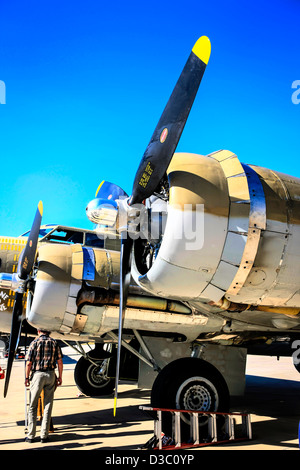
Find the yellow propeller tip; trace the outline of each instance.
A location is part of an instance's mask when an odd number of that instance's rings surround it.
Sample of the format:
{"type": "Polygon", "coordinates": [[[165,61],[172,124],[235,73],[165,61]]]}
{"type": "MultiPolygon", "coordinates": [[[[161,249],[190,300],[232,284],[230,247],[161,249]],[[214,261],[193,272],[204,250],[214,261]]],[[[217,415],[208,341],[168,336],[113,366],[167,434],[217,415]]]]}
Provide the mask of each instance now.
{"type": "Polygon", "coordinates": [[[38,208],[39,211],[42,216],[43,213],[43,205],[42,201],[39,201],[38,208]]]}
{"type": "Polygon", "coordinates": [[[211,43],[208,37],[206,36],[201,36],[197,41],[194,46],[192,50],[195,55],[199,58],[206,64],[208,64],[211,52],[211,43]]]}
{"type": "Polygon", "coordinates": [[[114,400],[114,406],[113,415],[115,418],[116,414],[116,409],[117,401],[117,397],[115,397],[114,400]]]}
{"type": "Polygon", "coordinates": [[[97,195],[101,187],[105,181],[106,180],[103,180],[98,187],[95,194],[95,197],[97,197],[97,195]]]}

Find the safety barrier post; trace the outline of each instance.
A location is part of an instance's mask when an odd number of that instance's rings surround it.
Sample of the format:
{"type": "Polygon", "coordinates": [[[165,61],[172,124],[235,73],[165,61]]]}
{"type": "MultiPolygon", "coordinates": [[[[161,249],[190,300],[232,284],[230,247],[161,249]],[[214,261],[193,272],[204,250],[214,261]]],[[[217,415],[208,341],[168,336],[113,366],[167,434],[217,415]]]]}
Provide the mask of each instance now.
{"type": "Polygon", "coordinates": [[[243,428],[248,438],[248,439],[252,439],[252,433],[251,420],[250,415],[246,414],[245,413],[242,417],[242,422],[243,428]]]}
{"type": "Polygon", "coordinates": [[[154,421],[154,433],[156,437],[158,440],[158,446],[161,451],[162,447],[162,412],[161,410],[157,410],[157,420],[154,421]]]}
{"type": "Polygon", "coordinates": [[[225,416],[225,431],[227,435],[229,440],[233,440],[235,439],[234,422],[234,418],[230,415],[229,414],[225,416]]]}
{"type": "Polygon", "coordinates": [[[199,444],[199,414],[197,413],[191,413],[190,428],[190,437],[195,445],[199,444]]]}
{"type": "Polygon", "coordinates": [[[209,414],[208,418],[209,418],[208,424],[208,428],[209,438],[211,442],[216,442],[217,440],[217,430],[216,415],[214,414],[209,414]]]}
{"type": "Polygon", "coordinates": [[[175,411],[173,414],[172,412],[172,414],[174,418],[174,426],[175,434],[174,438],[175,442],[175,447],[180,447],[181,445],[181,438],[180,419],[180,412],[175,411]]]}

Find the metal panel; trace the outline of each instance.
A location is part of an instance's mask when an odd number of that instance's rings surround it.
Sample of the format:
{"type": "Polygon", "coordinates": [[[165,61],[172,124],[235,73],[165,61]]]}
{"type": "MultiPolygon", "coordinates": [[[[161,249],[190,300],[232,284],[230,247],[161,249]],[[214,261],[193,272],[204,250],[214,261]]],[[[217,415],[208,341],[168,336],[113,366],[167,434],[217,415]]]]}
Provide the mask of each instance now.
{"type": "Polygon", "coordinates": [[[81,333],[83,331],[88,318],[88,316],[80,313],[75,316],[75,319],[72,330],[72,333],[77,334],[81,333]]]}
{"type": "Polygon", "coordinates": [[[66,307],[66,312],[73,313],[74,315],[77,311],[76,298],[74,297],[68,297],[68,299],[66,307]]]}
{"type": "Polygon", "coordinates": [[[250,209],[248,235],[247,240],[242,258],[238,272],[227,290],[226,297],[229,299],[228,295],[236,295],[244,285],[254,263],[256,257],[261,236],[261,230],[265,230],[266,226],[266,202],[264,193],[260,179],[254,170],[246,165],[243,164],[248,183],[250,198],[250,209]]]}
{"type": "Polygon", "coordinates": [[[234,153],[228,150],[219,150],[215,152],[214,152],[208,155],[210,156],[217,160],[217,161],[221,162],[236,155],[234,153]]]}
{"type": "MultiPolygon", "coordinates": [[[[243,284],[243,289],[234,289],[234,285],[227,291],[226,298],[231,301],[246,302],[252,303],[255,298],[255,304],[262,304],[273,305],[274,299],[272,299],[276,294],[277,289],[282,290],[283,284],[278,285],[278,279],[282,266],[282,259],[285,248],[285,235],[273,232],[264,231],[259,239],[255,233],[252,239],[252,244],[249,242],[245,251],[245,258],[243,261],[245,268],[245,280],[242,279],[243,274],[242,270],[238,273],[240,277],[236,277],[236,281],[243,284]],[[234,299],[235,291],[239,291],[237,299],[234,299]],[[255,248],[255,244],[259,241],[259,246],[255,248]],[[248,261],[247,265],[244,261],[248,261]],[[255,251],[257,253],[254,257],[255,251]]],[[[287,299],[286,295],[276,301],[283,305],[287,299]]]]}
{"type": "Polygon", "coordinates": [[[73,297],[77,297],[78,291],[80,290],[82,283],[80,281],[76,281],[72,280],[70,285],[69,296],[73,297]]]}
{"type": "MultiPolygon", "coordinates": [[[[277,173],[261,167],[247,166],[254,170],[259,175],[261,179],[266,201],[266,214],[267,218],[266,223],[267,223],[266,228],[268,231],[272,231],[284,233],[288,232],[288,224],[289,212],[287,203],[289,199],[289,193],[283,181],[277,173]]],[[[299,192],[299,185],[298,187],[298,194],[299,192]]]]}
{"type": "Polygon", "coordinates": [[[201,296],[199,296],[199,300],[204,299],[210,300],[214,302],[218,302],[224,295],[225,294],[225,290],[223,290],[211,284],[210,284],[201,292],[201,296]]]}
{"type": "MultiPolygon", "coordinates": [[[[211,285],[225,291],[230,287],[238,271],[238,267],[241,262],[247,241],[247,235],[249,227],[250,198],[247,178],[242,165],[235,154],[226,150],[222,150],[210,155],[219,162],[227,181],[229,200],[230,198],[230,207],[226,238],[219,264],[213,277],[210,282],[211,285]],[[234,230],[231,233],[230,229],[234,230]]],[[[210,293],[208,287],[201,294],[202,299],[210,293]]],[[[210,300],[217,301],[221,299],[216,299],[217,291],[213,291],[214,296],[210,300]]]]}
{"type": "Polygon", "coordinates": [[[259,229],[255,229],[249,228],[247,240],[244,251],[242,259],[240,265],[232,282],[227,290],[226,295],[227,299],[232,299],[227,295],[236,295],[240,290],[243,286],[251,270],[254,263],[257,252],[258,246],[260,239],[260,235],[261,231],[259,229]]]}
{"type": "Polygon", "coordinates": [[[243,232],[247,233],[249,226],[249,221],[250,205],[248,202],[244,203],[238,202],[232,202],[230,206],[230,214],[228,222],[228,230],[232,232],[243,232]]]}
{"type": "Polygon", "coordinates": [[[249,223],[254,227],[264,230],[266,229],[266,203],[264,191],[259,177],[255,171],[247,165],[242,164],[246,175],[249,188],[250,198],[250,219],[249,223]]]}
{"type": "Polygon", "coordinates": [[[239,265],[241,261],[241,257],[243,253],[246,243],[247,239],[247,235],[228,232],[222,256],[222,260],[235,265],[239,265]]]}
{"type": "Polygon", "coordinates": [[[241,174],[245,172],[241,164],[235,154],[232,158],[224,160],[222,163],[222,167],[226,177],[236,176],[241,174]]]}
{"type": "Polygon", "coordinates": [[[71,329],[73,326],[75,318],[75,315],[71,313],[66,312],[64,316],[63,322],[63,326],[64,326],[71,329]]]}
{"type": "Polygon", "coordinates": [[[82,247],[83,255],[83,259],[84,263],[83,268],[83,280],[92,280],[92,282],[95,278],[95,257],[94,252],[92,248],[84,247],[82,247]]]}
{"type": "Polygon", "coordinates": [[[245,176],[235,176],[227,179],[229,190],[230,198],[232,202],[239,201],[249,201],[250,197],[248,188],[247,179],[245,176]]]}
{"type": "Polygon", "coordinates": [[[212,280],[211,283],[217,287],[226,290],[229,284],[230,285],[231,284],[239,268],[223,261],[221,261],[218,267],[217,271],[212,280]]]}

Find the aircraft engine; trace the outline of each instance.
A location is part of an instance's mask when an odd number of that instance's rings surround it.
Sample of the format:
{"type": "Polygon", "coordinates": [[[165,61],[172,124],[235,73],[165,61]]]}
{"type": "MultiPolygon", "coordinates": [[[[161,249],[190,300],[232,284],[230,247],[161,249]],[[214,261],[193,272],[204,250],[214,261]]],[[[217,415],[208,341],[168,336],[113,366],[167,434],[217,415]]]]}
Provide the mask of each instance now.
{"type": "MultiPolygon", "coordinates": [[[[85,335],[89,337],[98,337],[112,330],[117,330],[118,326],[119,306],[119,252],[84,246],[80,244],[47,244],[39,246],[38,259],[39,260],[32,303],[26,314],[27,321],[33,326],[62,334],[68,339],[74,339],[74,335],[85,335]]],[[[153,326],[157,321],[160,325],[160,331],[166,333],[171,332],[181,338],[182,323],[185,322],[185,332],[187,336],[195,339],[207,321],[201,316],[191,316],[191,310],[180,302],[169,301],[151,296],[140,295],[141,288],[132,284],[128,298],[125,326],[130,329],[153,330],[153,326]]]]}
{"type": "Polygon", "coordinates": [[[141,240],[136,240],[134,248],[135,256],[132,274],[137,283],[152,294],[168,298],[206,302],[224,302],[250,305],[289,307],[288,314],[293,315],[299,313],[300,301],[299,281],[300,277],[299,243],[300,239],[300,179],[295,178],[260,167],[241,164],[237,156],[230,151],[222,150],[206,156],[191,154],[175,153],[168,168],[169,196],[166,227],[159,247],[150,267],[141,261],[141,240]]]}
{"type": "Polygon", "coordinates": [[[39,246],[39,265],[36,278],[34,294],[30,310],[27,314],[27,319],[32,326],[36,326],[50,330],[65,333],[76,331],[76,324],[80,323],[81,318],[77,310],[76,299],[84,281],[93,286],[102,287],[106,289],[119,282],[119,253],[96,248],[86,247],[79,244],[45,244],[39,246]]]}

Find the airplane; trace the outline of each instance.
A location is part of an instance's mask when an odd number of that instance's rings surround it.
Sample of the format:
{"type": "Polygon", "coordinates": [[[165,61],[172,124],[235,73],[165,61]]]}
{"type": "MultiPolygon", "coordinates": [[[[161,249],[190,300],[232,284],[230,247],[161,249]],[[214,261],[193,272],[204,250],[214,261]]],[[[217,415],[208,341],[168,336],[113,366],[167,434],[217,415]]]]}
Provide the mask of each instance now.
{"type": "MultiPolygon", "coordinates": [[[[210,57],[210,40],[203,35],[195,44],[156,127],[136,172],[131,195],[109,182],[102,183],[86,209],[87,216],[96,226],[94,233],[116,243],[118,249],[57,241],[37,242],[42,215],[42,204],[38,206],[35,218],[17,267],[18,288],[12,274],[5,279],[16,291],[12,316],[11,337],[5,387],[7,393],[14,353],[19,334],[23,296],[29,284],[31,292],[27,299],[26,319],[30,325],[48,330],[78,343],[94,341],[100,353],[83,358],[85,363],[79,375],[97,382],[104,366],[107,379],[114,378],[114,415],[117,407],[118,389],[124,350],[130,354],[127,364],[133,364],[132,357],[137,358],[139,387],[151,389],[151,403],[153,407],[199,411],[229,411],[231,396],[243,394],[247,354],[291,355],[300,334],[299,247],[300,235],[300,179],[261,167],[242,163],[234,153],[228,150],[219,150],[208,155],[175,152],[210,57]],[[113,371],[106,365],[111,362],[116,365],[113,371]]],[[[166,416],[163,422],[163,432],[170,436],[171,422],[166,416]]],[[[188,428],[189,423],[182,416],[183,424],[188,428]]]]}

